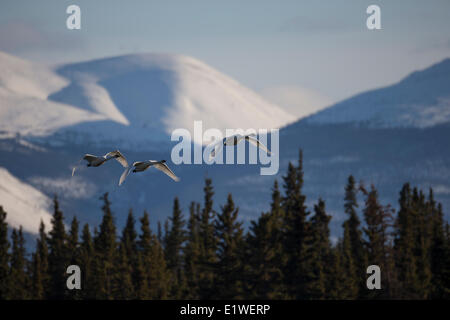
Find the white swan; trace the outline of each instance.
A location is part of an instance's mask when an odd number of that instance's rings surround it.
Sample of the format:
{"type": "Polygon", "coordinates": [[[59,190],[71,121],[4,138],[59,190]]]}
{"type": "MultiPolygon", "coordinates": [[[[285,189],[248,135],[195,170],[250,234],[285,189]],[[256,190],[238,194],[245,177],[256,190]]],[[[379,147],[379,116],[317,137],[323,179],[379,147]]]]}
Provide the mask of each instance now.
{"type": "Polygon", "coordinates": [[[163,172],[175,181],[179,182],[179,179],[170,169],[166,164],[166,160],[157,161],[155,160],[145,160],[147,161],[142,161],[134,162],[131,167],[126,167],[125,171],[122,174],[119,181],[119,186],[124,182],[126,178],[130,173],[131,172],[135,173],[137,172],[141,172],[146,170],[150,167],[152,166],[159,170],[163,172]]]}
{"type": "Polygon", "coordinates": [[[271,151],[262,143],[256,138],[255,139],[255,134],[243,135],[237,134],[232,136],[224,138],[224,139],[216,144],[212,150],[209,156],[209,160],[213,159],[222,149],[224,145],[227,146],[232,146],[236,145],[241,141],[245,139],[246,140],[250,143],[263,150],[269,155],[271,154],[271,151]]]}
{"type": "MultiPolygon", "coordinates": [[[[87,167],[97,167],[103,164],[107,161],[111,159],[116,159],[123,167],[127,168],[128,166],[127,160],[125,158],[120,152],[119,150],[115,150],[115,151],[110,152],[102,156],[97,156],[89,154],[85,154],[82,159],[78,162],[79,164],[82,160],[86,160],[88,162],[87,167]]],[[[75,171],[77,167],[76,165],[72,170],[72,176],[74,176],[75,171]]]]}

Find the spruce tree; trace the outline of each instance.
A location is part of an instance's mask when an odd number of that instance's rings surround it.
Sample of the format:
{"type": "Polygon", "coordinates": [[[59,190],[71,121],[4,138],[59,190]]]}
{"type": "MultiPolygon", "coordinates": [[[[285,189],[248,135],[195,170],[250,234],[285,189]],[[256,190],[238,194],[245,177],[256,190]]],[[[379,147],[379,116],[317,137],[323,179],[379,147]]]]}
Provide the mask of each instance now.
{"type": "Polygon", "coordinates": [[[182,248],[186,238],[184,227],[185,223],[180,207],[178,198],[175,198],[174,203],[172,216],[170,218],[170,230],[167,237],[167,243],[165,249],[165,255],[168,269],[171,274],[170,289],[172,298],[178,299],[182,298],[182,295],[185,289],[182,284],[185,280],[184,275],[183,265],[182,248]]]}
{"type": "Polygon", "coordinates": [[[364,214],[366,225],[364,231],[368,240],[366,244],[368,253],[368,265],[378,265],[383,270],[382,277],[382,282],[384,285],[381,290],[371,291],[369,295],[370,298],[388,298],[391,291],[391,283],[393,272],[392,268],[390,252],[388,247],[389,237],[388,230],[391,217],[391,210],[389,206],[383,207],[378,200],[378,192],[372,184],[370,191],[366,191],[363,187],[362,189],[366,196],[364,214]]]}
{"type": "Polygon", "coordinates": [[[414,246],[415,232],[414,228],[415,222],[410,185],[408,183],[404,184],[400,193],[399,202],[399,210],[396,218],[395,227],[395,236],[394,243],[396,267],[398,271],[398,279],[401,285],[401,290],[399,293],[399,298],[409,299],[414,298],[418,299],[418,293],[419,289],[416,262],[416,258],[414,252],[414,246]]]}
{"type": "Polygon", "coordinates": [[[279,191],[277,181],[275,181],[272,193],[271,211],[268,213],[263,213],[257,221],[251,221],[247,241],[246,259],[248,270],[245,270],[247,296],[253,299],[282,299],[286,297],[286,293],[282,269],[284,259],[282,241],[281,226],[283,215],[281,207],[281,195],[279,191]]]}
{"type": "Polygon", "coordinates": [[[43,291],[44,289],[43,298],[47,298],[49,293],[48,291],[50,286],[49,263],[49,258],[48,239],[47,234],[45,230],[45,225],[41,219],[39,230],[39,238],[37,239],[36,250],[36,255],[39,255],[39,262],[43,291]]]}
{"type": "Polygon", "coordinates": [[[39,237],[36,242],[36,248],[35,253],[32,254],[31,277],[32,282],[31,285],[31,294],[33,299],[40,300],[47,298],[47,292],[49,284],[48,265],[48,257],[47,236],[45,232],[45,225],[41,219],[39,230],[39,237]]]}
{"type": "Polygon", "coordinates": [[[341,299],[350,300],[358,298],[359,284],[359,279],[357,275],[357,267],[354,261],[354,253],[352,250],[352,246],[350,232],[350,223],[343,223],[344,232],[342,242],[340,243],[339,248],[337,254],[340,256],[338,257],[339,263],[338,270],[335,272],[343,272],[345,276],[335,274],[334,277],[339,276],[338,287],[339,296],[337,298],[341,299]]]}
{"type": "Polygon", "coordinates": [[[427,299],[430,295],[431,291],[432,279],[430,259],[430,253],[432,234],[432,213],[429,209],[425,199],[425,195],[415,187],[413,190],[413,210],[415,211],[416,223],[415,249],[417,261],[417,273],[419,282],[420,299],[427,299]]]}
{"type": "Polygon", "coordinates": [[[141,232],[139,236],[138,246],[140,262],[137,269],[139,278],[143,279],[143,285],[147,284],[147,287],[143,286],[138,287],[138,299],[163,299],[167,298],[168,292],[168,280],[167,269],[163,249],[156,236],[152,234],[150,227],[149,217],[146,211],[140,220],[141,224],[141,232]]]}
{"type": "Polygon", "coordinates": [[[318,204],[314,206],[314,214],[311,219],[311,233],[309,251],[310,262],[309,267],[310,280],[306,285],[306,294],[313,299],[323,299],[327,298],[327,275],[332,271],[328,268],[330,260],[331,248],[329,240],[329,223],[331,216],[327,215],[325,208],[325,202],[321,199],[319,199],[318,204]]]}
{"type": "Polygon", "coordinates": [[[135,291],[137,285],[136,270],[134,269],[137,264],[137,233],[135,227],[135,220],[131,209],[130,208],[127,218],[125,226],[123,230],[119,247],[118,260],[116,264],[116,273],[119,273],[117,281],[116,289],[118,292],[117,296],[122,299],[130,299],[138,297],[135,291]]]}
{"type": "Polygon", "coordinates": [[[49,255],[48,259],[49,263],[49,273],[50,277],[49,292],[49,298],[54,299],[64,299],[66,296],[66,269],[68,266],[69,259],[67,247],[67,235],[65,230],[63,213],[59,208],[59,202],[55,196],[53,203],[54,203],[54,213],[51,221],[52,227],[50,231],[48,239],[49,255]]]}
{"type": "Polygon", "coordinates": [[[3,300],[7,298],[8,283],[9,263],[10,256],[9,251],[10,244],[8,238],[8,226],[6,220],[7,215],[2,206],[0,206],[0,300],[3,300]]]}
{"type": "Polygon", "coordinates": [[[79,223],[76,217],[75,216],[72,220],[70,230],[68,236],[67,248],[69,257],[69,263],[72,264],[78,264],[77,258],[79,254],[78,252],[79,248],[79,223]]]}
{"type": "Polygon", "coordinates": [[[242,261],[244,245],[242,223],[237,221],[238,213],[239,209],[235,207],[231,194],[227,196],[227,202],[222,208],[221,212],[217,216],[215,222],[216,236],[218,240],[217,262],[214,264],[215,278],[215,293],[213,297],[221,299],[231,299],[242,298],[243,292],[243,284],[241,276],[243,269],[243,261],[242,261]]]}
{"type": "Polygon", "coordinates": [[[8,279],[9,287],[8,294],[8,298],[14,300],[21,300],[29,298],[29,294],[28,289],[29,281],[28,276],[25,269],[27,261],[25,255],[24,240],[22,231],[22,227],[20,227],[19,230],[13,229],[12,234],[12,243],[11,262],[9,275],[8,279]]]}
{"type": "Polygon", "coordinates": [[[80,264],[82,279],[82,295],[84,299],[95,299],[95,272],[94,268],[95,250],[94,245],[89,228],[89,224],[85,224],[82,231],[81,241],[78,260],[80,264]]]}
{"type": "Polygon", "coordinates": [[[217,240],[215,236],[213,220],[215,216],[215,213],[213,209],[213,197],[214,193],[211,179],[205,179],[204,196],[204,205],[201,214],[199,227],[200,247],[201,253],[200,257],[199,290],[201,299],[209,299],[215,292],[213,287],[214,283],[214,276],[213,267],[216,261],[217,240]]]}
{"type": "Polygon", "coordinates": [[[134,261],[137,250],[137,233],[135,227],[135,219],[132,211],[130,208],[127,218],[125,226],[122,232],[121,245],[124,247],[127,258],[130,262],[134,261]]]}
{"type": "Polygon", "coordinates": [[[41,262],[40,257],[40,256],[37,252],[32,255],[32,259],[31,282],[31,295],[32,299],[37,300],[41,300],[45,298],[45,290],[43,280],[43,275],[41,262]]]}
{"type": "Polygon", "coordinates": [[[103,210],[103,216],[98,235],[94,240],[95,250],[95,276],[96,298],[106,300],[113,299],[113,280],[114,264],[117,252],[116,235],[116,228],[110,206],[110,202],[108,198],[108,193],[105,193],[101,198],[103,201],[102,212],[103,210]]]}
{"type": "Polygon", "coordinates": [[[350,174],[345,190],[345,200],[344,204],[345,212],[348,217],[344,223],[343,228],[347,228],[349,232],[343,233],[348,235],[349,239],[344,239],[344,246],[346,246],[348,241],[350,244],[350,252],[352,256],[352,262],[354,265],[351,269],[355,271],[355,276],[357,280],[359,295],[362,296],[367,289],[366,286],[366,278],[367,258],[365,253],[363,240],[362,237],[362,232],[360,229],[360,220],[356,211],[358,207],[357,198],[357,191],[354,177],[350,174]]]}
{"type": "Polygon", "coordinates": [[[199,218],[200,205],[192,201],[189,208],[188,233],[187,238],[187,242],[184,251],[184,260],[186,280],[188,289],[186,295],[188,299],[199,299],[199,268],[198,268],[200,256],[199,218]]]}
{"type": "Polygon", "coordinates": [[[444,274],[446,258],[445,246],[446,244],[444,224],[442,208],[441,204],[436,205],[434,198],[432,189],[430,187],[428,206],[432,220],[432,230],[430,254],[430,259],[432,278],[432,287],[431,298],[442,298],[445,291],[444,282],[444,274]]]}
{"type": "Polygon", "coordinates": [[[287,176],[283,177],[284,181],[285,196],[283,200],[283,208],[285,213],[283,226],[284,236],[284,246],[287,257],[287,261],[283,272],[288,275],[286,285],[289,296],[294,299],[302,299],[306,298],[306,284],[309,280],[308,269],[308,254],[307,250],[308,242],[309,222],[306,220],[309,213],[306,208],[305,203],[306,197],[302,194],[303,180],[303,155],[301,149],[300,151],[298,167],[294,167],[291,163],[289,163],[287,176]]]}

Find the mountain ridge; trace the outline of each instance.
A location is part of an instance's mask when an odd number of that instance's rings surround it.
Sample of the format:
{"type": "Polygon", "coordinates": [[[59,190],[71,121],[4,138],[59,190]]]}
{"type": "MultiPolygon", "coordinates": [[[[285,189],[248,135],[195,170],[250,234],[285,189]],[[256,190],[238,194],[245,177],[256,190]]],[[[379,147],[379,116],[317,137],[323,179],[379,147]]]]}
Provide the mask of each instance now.
{"type": "Polygon", "coordinates": [[[314,114],[299,120],[310,123],[361,123],[373,127],[412,127],[423,128],[450,121],[450,57],[421,70],[413,72],[395,84],[363,92],[332,105],[314,114]]]}

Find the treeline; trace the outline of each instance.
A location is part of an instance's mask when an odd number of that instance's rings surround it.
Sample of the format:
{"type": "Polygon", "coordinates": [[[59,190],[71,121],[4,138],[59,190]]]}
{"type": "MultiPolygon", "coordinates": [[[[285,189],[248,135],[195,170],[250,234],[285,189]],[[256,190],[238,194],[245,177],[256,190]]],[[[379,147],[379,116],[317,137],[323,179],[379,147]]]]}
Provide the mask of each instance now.
{"type": "Polygon", "coordinates": [[[380,203],[376,189],[357,185],[353,177],[349,176],[345,191],[345,212],[347,216],[343,226],[343,237],[334,245],[329,240],[329,224],[331,216],[327,214],[324,200],[319,199],[311,210],[306,207],[303,185],[302,152],[297,166],[290,163],[283,181],[282,192],[274,181],[270,211],[261,214],[245,232],[238,218],[238,210],[230,194],[218,211],[214,210],[212,181],[206,178],[203,205],[192,201],[186,219],[181,211],[179,201],[175,198],[171,217],[154,234],[150,228],[149,216],[145,211],[137,226],[131,209],[125,227],[119,233],[116,228],[107,193],[102,198],[103,218],[101,224],[92,230],[86,223],[80,233],[78,220],[74,218],[66,231],[63,214],[55,197],[54,212],[49,233],[41,223],[35,251],[28,257],[25,250],[22,229],[13,230],[9,241],[6,214],[0,206],[0,299],[450,299],[450,237],[449,224],[443,220],[442,206],[434,200],[432,189],[426,194],[406,183],[400,192],[398,212],[380,203]],[[81,290],[66,289],[67,267],[73,264],[80,266],[82,273],[81,290]],[[381,270],[381,290],[368,290],[366,268],[370,265],[379,265],[381,270]],[[361,195],[365,201],[363,207],[359,209],[357,199],[361,195]]]}

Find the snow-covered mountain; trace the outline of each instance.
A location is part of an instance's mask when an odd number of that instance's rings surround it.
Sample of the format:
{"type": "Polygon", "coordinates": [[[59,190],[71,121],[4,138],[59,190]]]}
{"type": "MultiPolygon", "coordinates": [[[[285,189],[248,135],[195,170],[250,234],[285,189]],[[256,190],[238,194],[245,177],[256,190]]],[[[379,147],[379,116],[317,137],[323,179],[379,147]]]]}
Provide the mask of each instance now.
{"type": "Polygon", "coordinates": [[[310,123],[364,123],[372,127],[415,127],[422,128],[444,123],[450,122],[450,57],[422,71],[414,72],[396,84],[383,88],[362,93],[338,103],[309,117],[306,121],[310,123]]]}
{"type": "Polygon", "coordinates": [[[7,221],[10,226],[17,228],[21,225],[25,232],[33,233],[37,233],[40,222],[42,220],[46,226],[50,226],[51,216],[49,212],[51,201],[47,196],[35,188],[11,175],[9,171],[4,168],[0,167],[0,204],[7,213],[7,221]]]}
{"type": "Polygon", "coordinates": [[[0,126],[3,134],[45,137],[45,141],[105,144],[109,143],[118,146],[137,146],[141,149],[147,146],[144,142],[167,142],[173,129],[182,128],[188,129],[193,137],[194,120],[202,120],[204,129],[217,128],[223,131],[227,128],[246,128],[265,129],[278,128],[294,121],[295,117],[289,114],[279,107],[270,103],[229,77],[195,59],[181,55],[157,54],[128,55],[60,66],[56,68],[50,68],[34,64],[0,53],[0,64],[5,71],[0,76],[0,126]]]}

